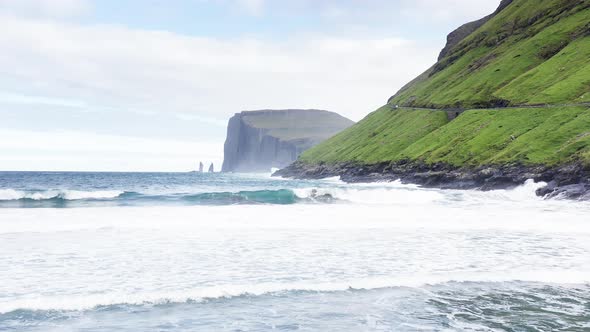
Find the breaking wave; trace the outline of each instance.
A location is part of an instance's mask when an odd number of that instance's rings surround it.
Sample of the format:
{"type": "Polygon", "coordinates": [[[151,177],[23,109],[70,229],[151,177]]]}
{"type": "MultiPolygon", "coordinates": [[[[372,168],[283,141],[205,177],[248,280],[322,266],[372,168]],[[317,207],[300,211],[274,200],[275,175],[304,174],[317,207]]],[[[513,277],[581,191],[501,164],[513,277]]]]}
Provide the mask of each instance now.
{"type": "Polygon", "coordinates": [[[530,180],[521,186],[508,190],[499,190],[486,192],[473,190],[467,191],[458,191],[420,188],[414,185],[407,185],[397,181],[385,183],[355,184],[338,183],[334,178],[335,185],[328,186],[324,185],[287,189],[247,190],[240,191],[183,193],[174,192],[153,194],[119,190],[86,191],[78,190],[30,190],[0,189],[0,207],[35,207],[58,206],[64,207],[106,205],[123,206],[148,204],[205,205],[266,204],[285,205],[303,203],[327,203],[344,202],[366,204],[424,204],[442,202],[450,199],[455,200],[487,200],[491,199],[495,201],[512,200],[541,200],[535,194],[535,190],[545,185],[530,180]]]}
{"type": "Polygon", "coordinates": [[[204,193],[192,195],[187,195],[183,197],[184,200],[201,203],[218,204],[224,205],[227,204],[254,203],[277,204],[292,204],[297,203],[299,199],[292,190],[284,189],[279,190],[242,191],[234,193],[230,192],[220,192],[204,193]]]}
{"type": "Polygon", "coordinates": [[[174,193],[155,195],[124,191],[88,191],[66,190],[25,191],[10,189],[0,189],[0,206],[12,206],[29,207],[44,206],[51,203],[67,204],[83,203],[87,205],[94,203],[113,203],[127,205],[139,204],[148,202],[152,204],[160,202],[164,204],[171,203],[205,205],[261,204],[276,204],[283,205],[304,202],[326,201],[333,197],[325,194],[315,196],[312,189],[309,195],[298,196],[293,190],[288,189],[227,192],[183,193],[174,193]]]}
{"type": "Polygon", "coordinates": [[[433,275],[402,277],[375,277],[344,281],[322,282],[304,281],[300,282],[280,283],[234,284],[204,287],[195,289],[164,292],[149,292],[124,294],[117,292],[92,295],[86,294],[82,295],[48,296],[32,299],[19,299],[8,302],[0,303],[0,315],[20,310],[59,310],[63,311],[90,310],[101,307],[123,305],[153,305],[179,303],[196,302],[218,299],[228,299],[245,296],[281,295],[286,293],[301,292],[314,292],[325,293],[359,291],[398,288],[398,287],[421,288],[428,286],[469,283],[488,284],[511,282],[516,283],[558,283],[571,285],[590,286],[588,276],[582,272],[571,272],[565,275],[550,271],[532,271],[528,273],[507,274],[502,276],[488,273],[457,275],[433,275]]]}
{"type": "Polygon", "coordinates": [[[27,191],[25,191],[10,189],[0,189],[0,201],[25,200],[32,200],[36,201],[57,199],[66,200],[104,199],[111,199],[116,198],[124,194],[126,192],[110,190],[106,191],[89,191],[67,190],[27,191]]]}

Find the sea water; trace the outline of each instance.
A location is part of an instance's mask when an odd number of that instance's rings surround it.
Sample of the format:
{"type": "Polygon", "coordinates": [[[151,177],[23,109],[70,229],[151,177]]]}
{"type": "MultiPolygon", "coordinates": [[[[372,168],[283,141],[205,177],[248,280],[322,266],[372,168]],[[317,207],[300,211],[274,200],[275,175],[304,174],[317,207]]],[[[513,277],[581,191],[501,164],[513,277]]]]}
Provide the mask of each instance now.
{"type": "Polygon", "coordinates": [[[529,181],[518,188],[485,192],[429,189],[399,183],[345,184],[336,179],[304,181],[278,179],[265,175],[178,173],[40,173],[0,172],[0,331],[431,331],[590,331],[590,204],[586,202],[539,198],[534,193],[542,184],[529,181]]]}

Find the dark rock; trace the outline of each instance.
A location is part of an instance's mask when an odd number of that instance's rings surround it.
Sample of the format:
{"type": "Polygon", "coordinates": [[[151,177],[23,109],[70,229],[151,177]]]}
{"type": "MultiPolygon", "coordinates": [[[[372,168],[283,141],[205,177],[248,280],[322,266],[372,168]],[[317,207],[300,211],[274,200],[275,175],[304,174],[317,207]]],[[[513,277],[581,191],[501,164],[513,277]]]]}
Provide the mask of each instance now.
{"type": "Polygon", "coordinates": [[[434,187],[444,189],[470,189],[491,190],[513,188],[522,184],[529,179],[548,182],[547,186],[537,190],[536,195],[551,198],[590,199],[590,171],[580,163],[575,163],[553,167],[549,167],[541,165],[490,165],[483,167],[457,167],[441,163],[430,165],[405,160],[400,162],[384,163],[369,165],[361,165],[357,163],[349,163],[314,165],[305,164],[299,161],[275,173],[274,176],[278,176],[305,179],[316,179],[336,176],[340,176],[343,181],[351,183],[401,180],[404,183],[411,183],[421,185],[425,187],[434,187]]]}
{"type": "Polygon", "coordinates": [[[544,187],[540,188],[536,190],[536,195],[544,197],[549,195],[555,191],[558,187],[557,182],[555,181],[551,181],[544,187]]]}
{"type": "Polygon", "coordinates": [[[438,60],[441,60],[451,52],[451,50],[463,40],[474,32],[499,13],[514,1],[512,0],[503,0],[498,7],[495,12],[483,18],[463,25],[452,32],[447,36],[447,42],[445,46],[439,55],[438,60]]]}
{"type": "Polygon", "coordinates": [[[544,197],[551,198],[560,198],[577,199],[582,197],[590,193],[590,188],[585,186],[584,184],[573,184],[571,185],[560,186],[562,187],[557,186],[551,191],[545,194],[544,197]]]}
{"type": "Polygon", "coordinates": [[[313,189],[310,196],[311,199],[318,202],[329,203],[333,202],[334,201],[334,197],[330,194],[327,194],[329,193],[319,195],[316,189],[313,189]]]}

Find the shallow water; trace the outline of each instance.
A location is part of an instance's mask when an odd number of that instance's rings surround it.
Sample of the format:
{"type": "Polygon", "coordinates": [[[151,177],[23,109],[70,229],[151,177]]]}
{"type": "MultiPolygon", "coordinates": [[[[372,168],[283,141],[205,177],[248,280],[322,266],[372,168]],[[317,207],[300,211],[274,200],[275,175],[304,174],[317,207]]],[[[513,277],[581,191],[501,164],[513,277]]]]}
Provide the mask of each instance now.
{"type": "Polygon", "coordinates": [[[530,182],[516,189],[487,192],[425,189],[396,183],[346,185],[334,179],[319,181],[299,181],[272,179],[265,175],[0,173],[0,331],[259,331],[274,330],[333,331],[588,331],[590,327],[590,204],[582,201],[544,200],[533,195],[539,184],[530,182]],[[213,193],[230,193],[211,200],[181,198],[213,193]],[[135,196],[107,195],[103,192],[134,192],[135,196]],[[276,198],[277,194],[293,198],[286,202],[276,198]],[[261,193],[264,199],[252,198],[252,192],[261,193]],[[332,199],[317,199],[327,193],[332,199]],[[46,196],[32,198],[36,192],[46,196]]]}

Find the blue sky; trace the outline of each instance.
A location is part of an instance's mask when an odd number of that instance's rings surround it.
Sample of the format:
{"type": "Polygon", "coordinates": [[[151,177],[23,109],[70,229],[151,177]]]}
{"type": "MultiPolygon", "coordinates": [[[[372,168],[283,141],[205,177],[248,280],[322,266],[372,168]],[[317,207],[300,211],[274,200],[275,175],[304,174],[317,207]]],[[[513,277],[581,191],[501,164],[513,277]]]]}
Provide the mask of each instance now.
{"type": "Polygon", "coordinates": [[[434,63],[448,33],[459,25],[492,12],[499,2],[495,0],[250,0],[0,0],[0,117],[0,170],[105,170],[182,171],[191,169],[200,159],[220,166],[226,121],[234,113],[244,110],[267,108],[317,108],[335,111],[357,121],[381,105],[401,86],[434,63]]]}

